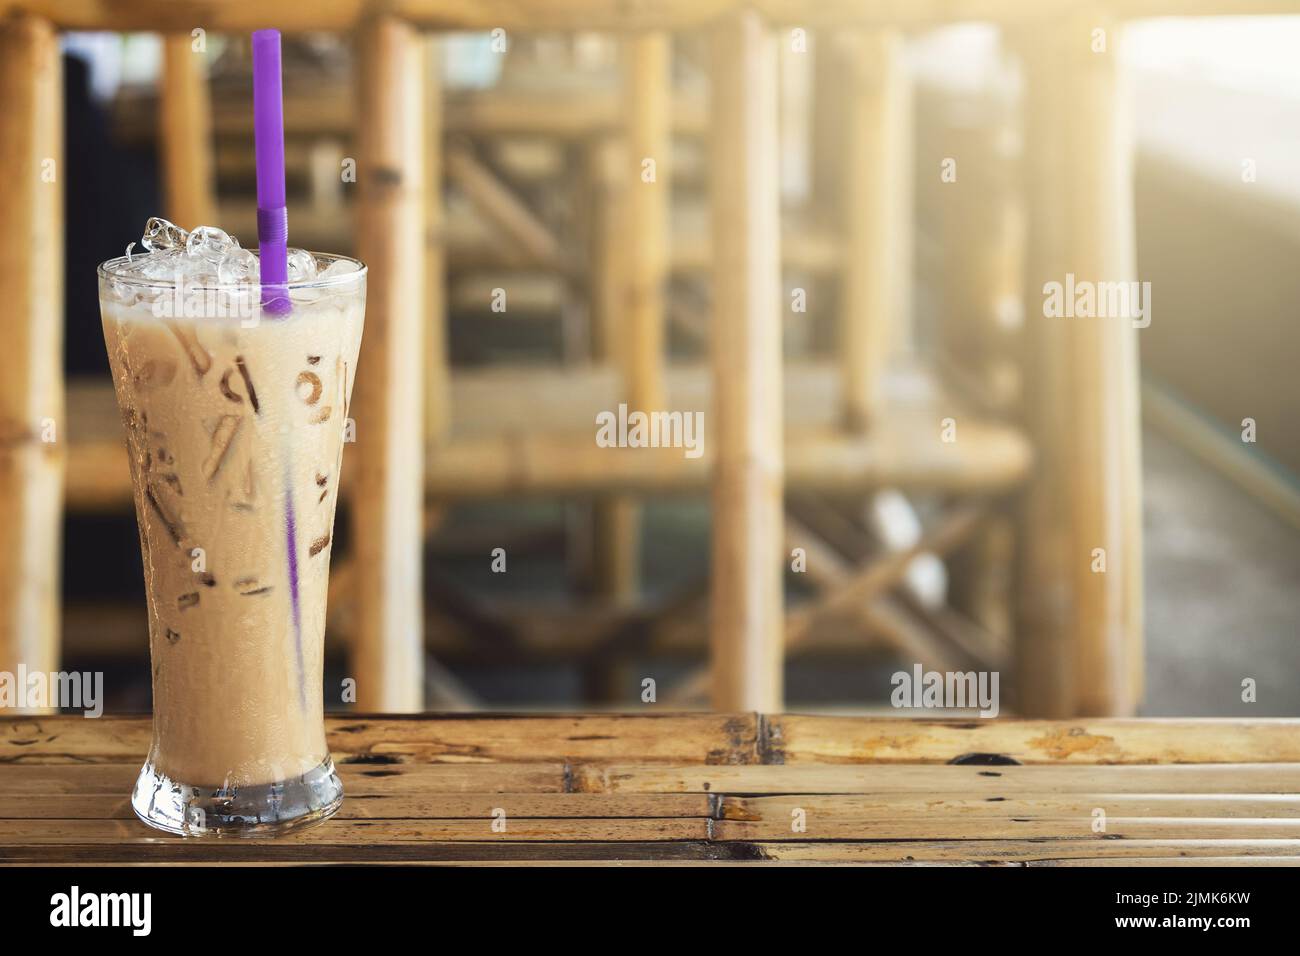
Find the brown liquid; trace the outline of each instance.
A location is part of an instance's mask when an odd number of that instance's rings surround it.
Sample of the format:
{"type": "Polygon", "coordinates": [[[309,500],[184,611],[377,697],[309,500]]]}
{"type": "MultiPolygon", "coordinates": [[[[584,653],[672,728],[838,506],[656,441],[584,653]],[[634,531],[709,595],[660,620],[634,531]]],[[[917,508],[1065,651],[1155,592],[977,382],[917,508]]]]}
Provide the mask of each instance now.
{"type": "Polygon", "coordinates": [[[188,785],[217,788],[277,782],[303,774],[327,757],[322,718],[322,665],[328,572],[344,430],[363,323],[364,281],[340,295],[297,306],[291,318],[264,316],[254,328],[242,328],[237,320],[156,318],[148,306],[101,300],[103,324],[119,407],[126,427],[148,598],[154,705],[154,737],[150,758],[160,773],[188,785]]]}

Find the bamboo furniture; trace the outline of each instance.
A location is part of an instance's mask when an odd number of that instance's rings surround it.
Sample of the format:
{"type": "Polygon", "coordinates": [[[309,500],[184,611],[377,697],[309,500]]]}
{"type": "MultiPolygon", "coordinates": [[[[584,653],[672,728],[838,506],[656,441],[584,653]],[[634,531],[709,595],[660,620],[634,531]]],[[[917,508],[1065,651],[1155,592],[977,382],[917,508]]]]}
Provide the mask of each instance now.
{"type": "Polygon", "coordinates": [[[365,351],[359,359],[355,404],[358,437],[352,463],[357,475],[353,496],[357,608],[360,634],[374,636],[354,643],[358,706],[382,711],[419,711],[423,705],[422,581],[421,576],[423,485],[426,335],[424,221],[425,159],[423,50],[416,31],[402,21],[381,16],[365,24],[358,39],[361,78],[360,91],[358,249],[368,266],[365,351]]]}
{"type": "MultiPolygon", "coordinates": [[[[713,705],[723,709],[779,710],[784,614],[778,591],[788,552],[781,505],[785,488],[859,492],[889,485],[985,496],[1024,487],[1019,645],[1022,708],[1029,714],[1131,714],[1140,695],[1140,512],[1134,332],[1119,325],[1031,326],[1025,429],[985,419],[938,393],[928,406],[891,396],[886,361],[908,311],[897,250],[909,230],[902,171],[908,144],[899,31],[986,18],[1024,36],[1029,122],[1027,303],[1045,279],[1073,269],[1119,280],[1132,274],[1131,203],[1113,57],[1088,52],[1090,31],[1133,16],[1292,12],[1290,0],[1131,0],[1081,8],[1077,3],[965,0],[939,5],[783,0],[507,2],[329,0],[323,3],[4,0],[0,5],[0,153],[10,174],[0,181],[6,224],[0,283],[10,360],[0,399],[0,478],[5,519],[0,522],[0,668],[53,666],[57,659],[58,495],[66,471],[68,506],[97,507],[123,502],[129,487],[116,425],[102,422],[106,391],[74,393],[59,440],[38,446],[39,421],[62,423],[64,387],[59,370],[61,191],[39,175],[59,155],[57,29],[150,30],[168,34],[163,117],[168,204],[183,217],[211,208],[208,130],[244,118],[216,116],[184,53],[191,31],[322,30],[356,34],[361,73],[358,105],[335,111],[358,135],[359,254],[370,263],[370,306],[356,412],[359,446],[346,473],[355,510],[355,674],[365,707],[418,710],[422,643],[420,536],[422,501],[486,495],[713,491],[715,524],[712,615],[713,705]],[[516,407],[470,399],[491,392],[491,373],[451,373],[442,337],[443,262],[456,263],[436,185],[444,171],[495,209],[535,259],[565,268],[551,242],[485,182],[465,155],[438,156],[442,129],[530,127],[565,134],[620,126],[629,151],[615,152],[613,176],[638,177],[651,152],[662,180],[633,183],[619,220],[640,237],[632,256],[601,258],[606,341],[604,359],[620,371],[514,377],[507,393],[516,407]],[[853,72],[844,240],[797,233],[781,239],[776,191],[776,107],[772,35],[811,27],[845,30],[859,60],[853,72]],[[445,110],[420,109],[424,96],[438,97],[419,29],[627,31],[626,90],[541,109],[533,97],[487,93],[448,99],[445,110]],[[782,394],[780,263],[846,274],[839,356],[832,367],[787,370],[782,394]],[[620,401],[712,410],[707,457],[594,447],[585,417],[620,401]],[[672,269],[712,271],[715,298],[711,373],[663,367],[663,279],[672,269]],[[667,216],[670,128],[708,130],[714,214],[713,241],[673,242],[667,216]],[[707,30],[712,38],[714,105],[674,101],[668,90],[668,30],[707,30]],[[1110,555],[1106,575],[1088,573],[1088,554],[1100,546],[1110,555]],[[940,443],[939,422],[959,421],[960,441],[940,443]]],[[[635,513],[626,499],[612,499],[597,515],[614,595],[630,590],[635,513]]]]}
{"type": "Polygon", "coordinates": [[[0,719],[0,864],[433,863],[787,863],[1067,865],[1298,865],[1300,852],[1300,721],[938,721],[734,713],[713,715],[577,716],[338,717],[327,720],[329,742],[347,791],[338,817],[318,827],[272,841],[183,839],[161,835],[133,819],[128,794],[150,740],[148,717],[0,719]]]}
{"type": "Polygon", "coordinates": [[[0,576],[0,669],[14,671],[21,660],[32,670],[56,670],[59,660],[60,506],[66,449],[62,355],[63,329],[63,214],[61,93],[63,73],[56,32],[46,20],[24,18],[0,24],[0,160],[10,172],[0,183],[3,236],[0,240],[0,301],[6,302],[0,325],[8,353],[4,382],[0,389],[0,576]]]}

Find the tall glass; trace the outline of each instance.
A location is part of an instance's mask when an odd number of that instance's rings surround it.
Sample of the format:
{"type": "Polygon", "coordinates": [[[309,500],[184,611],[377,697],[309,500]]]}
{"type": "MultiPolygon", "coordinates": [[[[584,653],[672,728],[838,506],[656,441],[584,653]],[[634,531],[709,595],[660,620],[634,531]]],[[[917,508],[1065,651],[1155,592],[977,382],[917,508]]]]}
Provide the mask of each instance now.
{"type": "Polygon", "coordinates": [[[364,319],[366,267],[336,256],[317,256],[323,276],[289,285],[290,315],[262,311],[256,284],[239,287],[143,277],[140,255],[105,261],[98,270],[103,329],[127,440],[147,591],[153,690],[153,742],[131,798],[136,815],[155,828],[186,835],[263,835],[326,819],[342,802],[342,787],[328,752],[323,727],[322,672],[328,572],[346,421],[364,319]]]}

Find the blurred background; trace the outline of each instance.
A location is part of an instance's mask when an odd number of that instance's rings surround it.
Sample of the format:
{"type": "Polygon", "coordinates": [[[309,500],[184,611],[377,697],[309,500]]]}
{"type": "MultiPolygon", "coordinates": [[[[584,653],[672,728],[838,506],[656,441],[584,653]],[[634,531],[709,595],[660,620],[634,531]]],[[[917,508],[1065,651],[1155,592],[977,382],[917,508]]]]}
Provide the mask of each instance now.
{"type": "MultiPolygon", "coordinates": [[[[1018,708],[1016,672],[1061,652],[1047,635],[1032,649],[1040,579],[1019,570],[1033,539],[1070,520],[1068,499],[1030,488],[1044,462],[1062,475],[1088,450],[1071,434],[1040,425],[1044,348],[1069,351],[1077,341],[1032,342],[1036,324],[1101,321],[1044,318],[1034,254],[1035,195],[1086,196],[1075,153],[1029,157],[1054,117],[1037,117],[1031,82],[1037,36],[987,24],[899,32],[884,44],[832,30],[772,30],[777,70],[786,429],[844,432],[892,468],[853,470],[848,452],[797,459],[789,444],[785,553],[804,550],[807,569],[786,568],[785,607],[803,629],[785,664],[786,709],[888,712],[891,673],[914,666],[1002,671],[1005,714],[1018,708]],[[863,303],[877,312],[885,410],[864,424],[845,409],[842,326],[863,303]],[[984,508],[979,528],[942,547],[928,535],[953,509],[977,498],[984,508]],[[969,456],[937,478],[926,463],[949,415],[969,456]],[[876,566],[888,586],[826,604],[826,594],[876,566]],[[885,110],[886,143],[854,133],[863,109],[885,110]],[[873,236],[852,219],[864,201],[882,229],[873,236]],[[882,563],[891,554],[909,556],[892,574],[882,563]]],[[[1300,57],[1300,17],[1133,21],[1107,37],[1126,147],[1117,151],[1131,195],[1133,256],[1138,280],[1151,283],[1151,325],[1134,332],[1141,366],[1140,479],[1141,569],[1122,572],[1141,589],[1136,628],[1119,625],[1134,676],[1122,710],[1149,715],[1300,715],[1300,400],[1294,361],[1300,350],[1300,57]],[[1257,703],[1242,702],[1242,680],[1257,681],[1257,703]]],[[[592,437],[595,411],[616,408],[636,363],[621,340],[629,278],[648,257],[662,255],[663,408],[706,410],[710,324],[710,46],[705,33],[672,33],[662,65],[669,132],[655,157],[666,225],[660,250],[629,228],[645,180],[626,86],[646,62],[616,34],[511,32],[503,49],[493,34],[441,34],[430,46],[426,82],[441,118],[435,230],[446,278],[423,318],[445,341],[450,378],[445,440],[502,441],[548,429],[592,437]]],[[[430,456],[423,577],[426,706],[432,709],[627,709],[641,705],[644,677],[656,679],[661,702],[698,676],[708,654],[711,508],[703,482],[622,482],[606,493],[596,478],[525,486],[487,461],[482,472],[430,456]],[[507,571],[493,571],[494,548],[506,549],[507,571]]],[[[149,707],[147,627],[138,540],[98,315],[94,267],[138,238],[149,215],[177,216],[162,165],[164,40],[154,33],[64,33],[67,246],[66,301],[70,455],[63,560],[63,668],[105,670],[110,712],[149,707]]],[[[354,253],[357,62],[349,36],[286,35],[284,57],[291,246],[354,253]]],[[[256,237],[248,40],[210,33],[199,52],[183,37],[210,112],[208,167],[217,224],[250,245],[256,237]]],[[[338,687],[354,622],[346,499],[339,514],[329,617],[327,687],[338,687]]],[[[1079,394],[1118,415],[1137,414],[1135,403],[1107,403],[1105,384],[1079,394]]]]}

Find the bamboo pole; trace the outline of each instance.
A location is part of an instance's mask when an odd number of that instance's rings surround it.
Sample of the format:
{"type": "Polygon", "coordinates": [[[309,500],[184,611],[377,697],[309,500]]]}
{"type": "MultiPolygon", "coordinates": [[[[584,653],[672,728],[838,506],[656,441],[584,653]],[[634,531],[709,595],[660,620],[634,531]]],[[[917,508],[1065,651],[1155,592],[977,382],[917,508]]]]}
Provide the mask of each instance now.
{"type": "Polygon", "coordinates": [[[63,333],[63,214],[62,69],[57,36],[49,23],[27,16],[0,22],[0,104],[0,209],[4,209],[0,243],[0,339],[5,343],[5,372],[0,384],[0,670],[15,674],[20,663],[30,671],[49,672],[58,668],[61,519],[66,427],[62,357],[63,333]]]}
{"type": "Polygon", "coordinates": [[[164,215],[183,228],[192,229],[199,225],[216,224],[212,152],[212,107],[202,61],[202,54],[193,49],[191,36],[187,33],[163,36],[163,66],[159,90],[160,148],[164,185],[164,215]]]}
{"type": "Polygon", "coordinates": [[[589,261],[591,283],[593,355],[598,361],[621,366],[625,274],[627,267],[625,242],[628,226],[626,171],[630,166],[626,144],[621,137],[597,136],[591,142],[587,155],[589,188],[592,196],[589,261]]]}
{"type": "Polygon", "coordinates": [[[424,239],[426,279],[425,392],[425,420],[426,440],[431,449],[446,442],[450,432],[450,369],[447,341],[447,304],[445,246],[445,216],[442,187],[443,173],[443,124],[442,41],[435,35],[424,40],[426,71],[424,121],[425,148],[424,239]]]}
{"type": "MultiPolygon", "coordinates": [[[[624,398],[631,409],[649,412],[665,409],[664,356],[665,288],[668,266],[671,140],[671,40],[666,33],[645,33],[629,38],[624,45],[625,150],[614,146],[612,160],[622,162],[604,196],[614,207],[606,211],[597,230],[603,251],[596,264],[611,271],[597,280],[614,287],[614,293],[602,292],[601,338],[613,340],[615,324],[624,326],[616,353],[611,351],[623,373],[624,398]],[[612,247],[630,243],[630,249],[620,256],[612,247]]],[[[599,591],[619,603],[634,601],[638,587],[641,513],[635,501],[625,497],[598,502],[593,517],[596,581],[599,591]]]]}
{"type": "MultiPolygon", "coordinates": [[[[563,433],[490,435],[454,440],[429,458],[426,484],[429,495],[441,498],[480,498],[534,495],[623,494],[688,494],[704,490],[713,467],[713,486],[724,454],[716,410],[713,419],[706,417],[704,443],[708,449],[700,458],[688,458],[680,448],[601,448],[591,440],[590,430],[563,433]]],[[[779,474],[783,483],[800,490],[850,496],[885,487],[905,485],[919,491],[940,491],[957,494],[1008,491],[1021,483],[1030,467],[1031,452],[1023,437],[1010,428],[970,423],[962,437],[960,454],[946,456],[933,448],[938,443],[918,432],[924,425],[916,422],[912,434],[898,427],[856,441],[823,432],[792,435],[785,445],[788,465],[783,472],[771,468],[766,459],[753,465],[760,474],[779,474]]]]}
{"type": "Polygon", "coordinates": [[[1026,716],[1132,715],[1140,698],[1141,618],[1141,520],[1139,395],[1136,368],[1137,333],[1129,317],[1056,317],[1045,314],[1046,282],[1064,283],[1071,272],[1081,282],[1127,283],[1136,278],[1127,112],[1119,78],[1116,25],[1105,17],[1080,13],[1023,43],[1027,82],[1027,176],[1030,212],[1026,288],[1026,403],[1039,463],[1024,505],[1025,557],[1020,570],[1022,699],[1026,716]],[[1105,29],[1105,50],[1096,50],[1097,29],[1105,29]],[[1105,571],[1098,570],[1098,549],[1104,550],[1105,571]]]}
{"type": "Polygon", "coordinates": [[[776,58],[762,18],[750,11],[721,19],[712,33],[713,135],[711,145],[714,269],[714,320],[711,349],[714,380],[712,510],[711,651],[712,705],[717,710],[780,711],[782,703],[783,632],[782,597],[783,451],[776,58]]]}
{"type": "Polygon", "coordinates": [[[358,37],[360,86],[358,250],[369,266],[366,328],[356,386],[356,448],[349,457],[358,473],[352,498],[356,564],[358,631],[353,653],[359,710],[420,711],[423,689],[421,531],[424,432],[422,411],[426,397],[422,377],[425,354],[425,247],[423,243],[425,149],[420,38],[409,25],[388,16],[366,22],[358,37]]]}
{"type": "MultiPolygon", "coordinates": [[[[440,499],[540,496],[697,494],[707,490],[714,447],[711,419],[707,418],[701,458],[688,458],[682,448],[603,448],[593,443],[590,423],[600,411],[617,408],[622,387],[617,375],[604,366],[533,368],[508,365],[456,371],[451,380],[452,440],[430,451],[425,468],[426,495],[440,499]]],[[[1021,428],[963,413],[960,441],[948,445],[935,441],[933,427],[943,409],[916,397],[926,377],[902,378],[878,425],[862,436],[847,435],[835,427],[839,378],[832,361],[791,362],[784,370],[784,417],[787,424],[784,483],[794,490],[849,496],[888,486],[956,494],[1011,492],[1025,481],[1033,462],[1032,449],[1021,428]]],[[[67,499],[69,507],[88,510],[121,507],[131,502],[129,470],[109,383],[72,383],[67,394],[70,429],[67,499]]],[[[712,389],[704,367],[695,363],[668,366],[668,408],[709,409],[712,389]]],[[[343,471],[343,494],[352,495],[356,477],[350,465],[343,471]]]]}
{"type": "MultiPolygon", "coordinates": [[[[626,288],[628,221],[627,199],[629,170],[633,168],[623,139],[599,136],[589,148],[588,175],[593,198],[590,260],[593,354],[598,361],[624,367],[623,307],[626,288]]],[[[596,591],[619,605],[635,599],[639,580],[639,546],[640,512],[635,500],[625,497],[608,497],[595,501],[592,514],[593,566],[596,591]]],[[[619,398],[626,399],[626,385],[622,375],[619,398]]]]}
{"type": "Polygon", "coordinates": [[[632,254],[628,257],[626,303],[627,347],[622,356],[629,407],[647,412],[664,408],[664,285],[667,274],[671,136],[669,117],[671,98],[671,46],[667,33],[649,33],[636,36],[627,42],[625,84],[628,147],[634,167],[626,173],[634,177],[627,194],[627,232],[623,241],[632,243],[632,254]]]}
{"type": "Polygon", "coordinates": [[[843,274],[844,288],[839,322],[844,424],[851,431],[863,431],[879,412],[882,373],[891,349],[900,343],[908,309],[911,276],[910,123],[902,34],[897,30],[881,30],[853,37],[849,45],[852,94],[848,100],[848,161],[840,171],[845,180],[848,258],[843,274]]]}

